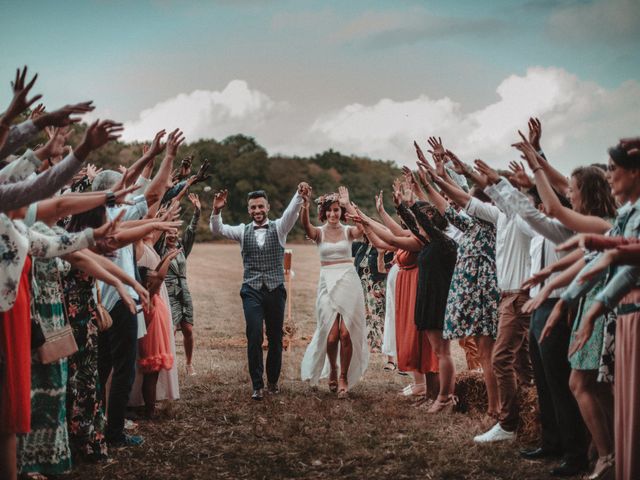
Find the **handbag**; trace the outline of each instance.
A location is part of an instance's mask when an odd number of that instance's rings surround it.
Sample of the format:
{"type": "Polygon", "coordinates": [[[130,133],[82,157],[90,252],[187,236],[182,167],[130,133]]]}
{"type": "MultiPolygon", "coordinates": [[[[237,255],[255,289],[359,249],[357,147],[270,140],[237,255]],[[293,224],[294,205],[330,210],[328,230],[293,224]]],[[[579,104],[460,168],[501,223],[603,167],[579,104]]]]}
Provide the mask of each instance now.
{"type": "Polygon", "coordinates": [[[39,322],[35,317],[32,311],[31,318],[31,349],[37,349],[45,343],[46,339],[43,331],[41,326],[39,322]]]}
{"type": "Polygon", "coordinates": [[[102,332],[108,330],[112,326],[113,322],[111,316],[106,308],[102,305],[102,301],[101,290],[99,283],[96,283],[97,300],[96,311],[96,323],[99,331],[102,332]]]}
{"type": "MultiPolygon", "coordinates": [[[[43,332],[45,341],[42,345],[37,348],[38,355],[39,359],[42,364],[48,364],[53,363],[63,358],[69,357],[78,351],[78,347],[74,337],[72,328],[69,323],[65,302],[63,301],[63,313],[65,320],[65,325],[61,328],[53,330],[49,332],[43,332]]],[[[58,272],[58,279],[62,292],[62,285],[58,272]]]]}

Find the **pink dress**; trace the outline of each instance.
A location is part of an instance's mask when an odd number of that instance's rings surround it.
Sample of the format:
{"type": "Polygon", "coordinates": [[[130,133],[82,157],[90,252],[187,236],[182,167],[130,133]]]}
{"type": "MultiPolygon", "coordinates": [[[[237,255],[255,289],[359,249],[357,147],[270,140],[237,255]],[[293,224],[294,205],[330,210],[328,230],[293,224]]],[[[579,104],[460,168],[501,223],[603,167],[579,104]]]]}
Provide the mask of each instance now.
{"type": "Polygon", "coordinates": [[[143,374],[157,372],[163,370],[170,370],[174,363],[174,355],[172,354],[170,342],[170,333],[171,315],[165,303],[159,295],[155,294],[151,300],[152,304],[152,308],[150,312],[145,314],[145,318],[147,330],[147,334],[139,340],[138,345],[139,352],[138,365],[143,374]]]}
{"type": "MultiPolygon", "coordinates": [[[[174,400],[179,399],[179,390],[177,366],[174,334],[172,318],[169,310],[168,319],[170,350],[174,359],[173,366],[168,370],[160,370],[156,390],[157,400],[174,400]]],[[[143,373],[136,362],[136,378],[130,394],[129,406],[144,406],[144,401],[142,395],[142,387],[143,373]]],[[[159,256],[152,247],[144,244],[144,252],[137,261],[138,266],[155,269],[161,260],[159,256]]],[[[165,305],[170,305],[168,293],[165,284],[163,282],[159,294],[165,305]]]]}

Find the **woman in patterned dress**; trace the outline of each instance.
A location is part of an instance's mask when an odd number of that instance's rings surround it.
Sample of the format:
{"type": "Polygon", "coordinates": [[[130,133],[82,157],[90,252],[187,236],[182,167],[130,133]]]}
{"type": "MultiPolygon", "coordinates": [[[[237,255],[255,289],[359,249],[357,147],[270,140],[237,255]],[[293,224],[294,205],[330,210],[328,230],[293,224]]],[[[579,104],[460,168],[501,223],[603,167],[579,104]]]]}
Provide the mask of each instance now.
{"type": "Polygon", "coordinates": [[[391,262],[394,253],[387,254],[383,251],[378,251],[368,240],[364,235],[364,242],[353,243],[356,248],[354,259],[354,263],[361,281],[365,298],[365,312],[368,332],[367,337],[371,352],[380,352],[382,347],[385,317],[386,283],[387,264],[391,262]]]}

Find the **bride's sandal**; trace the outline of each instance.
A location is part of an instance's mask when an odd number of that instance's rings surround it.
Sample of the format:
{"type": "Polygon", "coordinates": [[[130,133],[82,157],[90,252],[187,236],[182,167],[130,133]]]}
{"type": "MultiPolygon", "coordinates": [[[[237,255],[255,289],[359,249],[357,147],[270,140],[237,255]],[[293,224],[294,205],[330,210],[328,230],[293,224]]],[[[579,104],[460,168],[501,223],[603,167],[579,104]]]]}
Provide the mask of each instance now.
{"type": "Polygon", "coordinates": [[[426,395],[426,384],[417,384],[411,383],[402,389],[399,393],[400,396],[410,397],[413,396],[422,396],[426,395]]]}

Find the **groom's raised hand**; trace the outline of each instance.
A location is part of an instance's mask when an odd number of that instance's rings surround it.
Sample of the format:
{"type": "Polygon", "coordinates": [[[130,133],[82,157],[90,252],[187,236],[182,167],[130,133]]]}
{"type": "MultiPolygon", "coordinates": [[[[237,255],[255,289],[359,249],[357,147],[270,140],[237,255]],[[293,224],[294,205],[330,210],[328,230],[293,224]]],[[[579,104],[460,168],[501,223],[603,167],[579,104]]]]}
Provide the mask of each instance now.
{"type": "Polygon", "coordinates": [[[221,209],[225,207],[227,203],[228,192],[226,189],[218,192],[214,195],[212,206],[214,215],[220,214],[221,209]]]}

